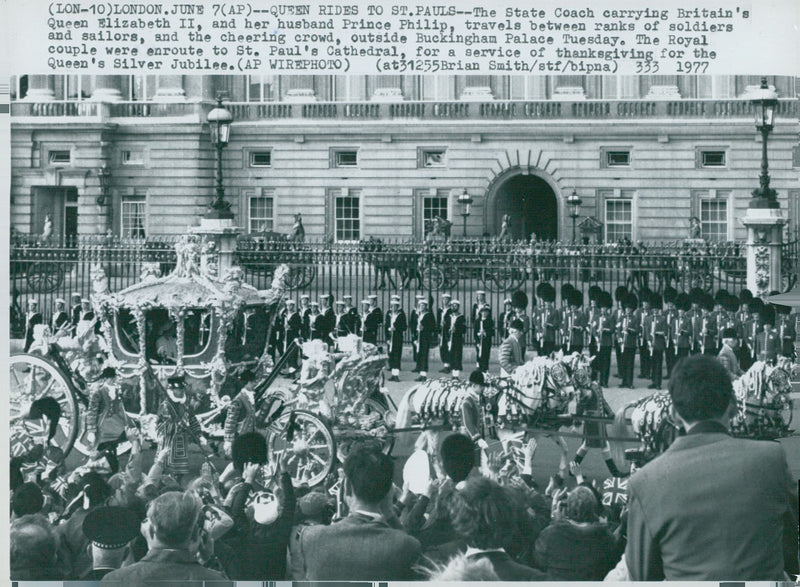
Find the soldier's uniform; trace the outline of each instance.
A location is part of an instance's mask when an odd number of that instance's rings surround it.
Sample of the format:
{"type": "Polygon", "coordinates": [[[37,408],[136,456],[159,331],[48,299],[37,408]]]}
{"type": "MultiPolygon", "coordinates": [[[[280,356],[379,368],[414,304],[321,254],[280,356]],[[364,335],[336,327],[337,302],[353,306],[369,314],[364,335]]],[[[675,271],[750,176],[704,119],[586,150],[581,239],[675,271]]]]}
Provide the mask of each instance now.
{"type": "Polygon", "coordinates": [[[680,293],[676,299],[676,304],[677,312],[671,325],[670,330],[676,350],[676,361],[689,355],[691,351],[693,342],[692,319],[690,312],[691,303],[686,293],[680,293]]]}
{"type": "Polygon", "coordinates": [[[450,362],[453,377],[458,377],[463,367],[462,365],[464,340],[466,332],[466,319],[464,315],[460,313],[460,302],[456,300],[451,301],[450,328],[450,336],[448,348],[448,355],[450,362]]]}
{"type": "Polygon", "coordinates": [[[639,377],[645,379],[651,378],[650,368],[651,338],[651,327],[652,319],[651,298],[653,294],[649,289],[643,288],[640,297],[640,307],[637,311],[641,329],[640,330],[639,346],[640,368],[639,377]]]}
{"type": "Polygon", "coordinates": [[[781,349],[781,342],[778,331],[774,328],[775,316],[774,308],[770,305],[765,305],[761,312],[762,330],[756,334],[755,345],[755,351],[756,359],[760,361],[765,361],[773,366],[776,363],[778,355],[781,349]]]}
{"type": "Polygon", "coordinates": [[[613,310],[613,316],[615,323],[615,333],[614,342],[617,370],[616,377],[621,378],[622,358],[622,340],[616,334],[616,325],[621,317],[624,313],[623,304],[625,298],[628,294],[628,289],[624,286],[619,286],[615,289],[614,298],[616,304],[613,310]]]}
{"type": "Polygon", "coordinates": [[[581,353],[584,347],[588,324],[588,315],[582,310],[583,298],[583,293],[574,289],[568,293],[568,301],[569,305],[564,320],[564,336],[566,352],[570,353],[575,352],[581,353]]]}
{"type": "Polygon", "coordinates": [[[30,299],[28,302],[28,310],[26,314],[25,329],[25,341],[23,349],[27,353],[33,342],[34,327],[43,324],[43,316],[38,310],[38,301],[34,299],[30,299]]]}
{"type": "Polygon", "coordinates": [[[311,340],[311,308],[309,304],[309,297],[306,293],[300,296],[300,305],[298,311],[302,321],[302,336],[304,340],[311,340]]]}
{"type": "Polygon", "coordinates": [[[400,306],[400,297],[393,296],[390,303],[390,310],[387,314],[385,320],[385,334],[388,347],[388,363],[392,373],[390,381],[399,381],[399,373],[401,368],[403,339],[404,333],[407,328],[407,320],[404,312],[400,306]]]}
{"type": "Polygon", "coordinates": [[[429,352],[431,347],[434,343],[436,330],[436,320],[432,312],[428,309],[428,305],[427,301],[423,299],[418,302],[419,309],[415,327],[415,343],[416,365],[414,371],[420,374],[416,381],[423,381],[427,379],[429,352]]]}
{"type": "Polygon", "coordinates": [[[542,308],[538,315],[540,323],[536,325],[536,333],[539,338],[542,355],[549,356],[561,343],[561,338],[560,334],[562,320],[560,311],[555,306],[555,289],[548,283],[543,283],[537,287],[537,291],[542,301],[542,308]]]}
{"type": "Polygon", "coordinates": [[[777,315],[776,318],[776,326],[780,341],[780,354],[785,357],[790,358],[794,358],[795,350],[794,346],[796,337],[796,315],[791,313],[791,308],[784,306],[776,306],[777,315]]]}
{"type": "Polygon", "coordinates": [[[293,373],[299,368],[299,361],[301,354],[299,347],[302,337],[303,322],[299,312],[296,309],[294,300],[287,299],[286,304],[286,311],[284,315],[284,330],[285,332],[283,353],[287,352],[292,342],[297,340],[297,349],[293,357],[289,359],[289,364],[290,372],[293,373]]]}
{"type": "Polygon", "coordinates": [[[640,320],[635,311],[638,305],[638,300],[634,294],[628,294],[623,303],[624,309],[624,313],[618,318],[617,327],[617,336],[621,340],[622,346],[621,387],[634,388],[634,371],[635,357],[639,342],[641,325],[640,320]]]}
{"type": "Polygon", "coordinates": [[[51,330],[54,335],[58,334],[63,335],[69,334],[69,330],[70,322],[68,313],[66,311],[66,303],[64,299],[59,298],[55,300],[55,309],[51,318],[51,330]]]}
{"type": "MultiPolygon", "coordinates": [[[[504,311],[499,314],[497,325],[497,333],[499,338],[504,341],[508,336],[508,328],[511,322],[516,316],[511,304],[511,299],[507,297],[504,301],[504,311]]],[[[534,310],[533,317],[534,321],[535,321],[539,311],[536,307],[534,310]]],[[[539,351],[538,344],[536,350],[539,351]]]]}
{"type": "Polygon", "coordinates": [[[383,323],[383,312],[377,305],[377,296],[373,294],[368,296],[369,306],[369,310],[363,320],[363,341],[372,344],[377,345],[378,333],[379,329],[383,323]]]}
{"type": "Polygon", "coordinates": [[[649,336],[649,341],[651,356],[650,365],[651,382],[650,389],[661,389],[662,377],[663,356],[667,348],[667,342],[669,339],[669,324],[667,319],[662,310],[662,302],[661,297],[657,294],[653,294],[652,299],[652,304],[653,314],[649,326],[650,331],[649,336]]]}
{"type": "Polygon", "coordinates": [[[614,336],[615,324],[612,310],[613,302],[611,295],[607,292],[602,292],[598,297],[599,312],[596,318],[594,329],[598,343],[598,352],[595,361],[599,382],[602,387],[608,387],[609,381],[611,358],[611,352],[614,345],[614,336]]]}
{"type": "Polygon", "coordinates": [[[672,330],[672,325],[677,314],[675,303],[678,293],[672,286],[665,288],[663,298],[665,306],[664,315],[668,325],[667,348],[665,352],[666,374],[666,378],[669,378],[673,368],[677,359],[677,349],[675,345],[675,340],[672,330]]]}
{"type": "Polygon", "coordinates": [[[450,324],[450,316],[451,312],[450,305],[450,295],[445,293],[441,297],[441,306],[438,310],[437,317],[437,326],[440,339],[439,352],[440,350],[440,356],[443,366],[440,372],[445,373],[450,373],[451,367],[451,362],[449,356],[450,324]]]}
{"type": "Polygon", "coordinates": [[[490,315],[491,310],[487,303],[481,310],[478,318],[473,327],[473,332],[476,348],[477,364],[477,368],[484,372],[488,372],[494,331],[494,322],[490,315]]]}

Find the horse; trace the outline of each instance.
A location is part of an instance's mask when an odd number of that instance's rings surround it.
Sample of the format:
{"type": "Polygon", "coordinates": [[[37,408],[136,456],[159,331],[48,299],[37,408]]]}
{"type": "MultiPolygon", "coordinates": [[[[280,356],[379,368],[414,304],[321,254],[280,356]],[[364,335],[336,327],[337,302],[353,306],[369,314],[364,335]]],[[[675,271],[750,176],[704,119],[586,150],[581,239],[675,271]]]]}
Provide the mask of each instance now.
{"type": "MultiPolygon", "coordinates": [[[[514,370],[510,377],[485,376],[485,385],[481,400],[483,415],[482,424],[496,427],[497,437],[504,443],[515,436],[514,431],[520,429],[528,431],[537,439],[544,436],[552,438],[561,449],[560,470],[565,476],[568,464],[566,441],[556,431],[569,422],[569,409],[580,394],[591,388],[591,362],[586,355],[574,353],[570,355],[559,354],[552,357],[537,357],[514,370]]],[[[459,427],[461,408],[470,383],[459,379],[438,379],[423,382],[408,390],[398,405],[396,427],[402,430],[414,424],[425,426],[441,424],[445,429],[459,427]]],[[[433,453],[438,447],[438,438],[428,438],[426,449],[433,453]]],[[[485,435],[491,435],[494,430],[484,430],[485,435]]]]}
{"type": "MultiPolygon", "coordinates": [[[[773,440],[789,435],[792,411],[792,401],[789,395],[792,391],[791,379],[792,361],[782,356],[774,366],[762,361],[757,361],[740,377],[733,381],[733,388],[736,405],[736,411],[731,420],[731,435],[738,437],[773,440]]],[[[632,450],[627,456],[640,466],[665,451],[677,436],[678,426],[671,416],[672,401],[670,395],[662,392],[643,397],[626,405],[616,413],[614,428],[620,436],[628,431],[627,421],[629,417],[633,432],[640,440],[640,448],[632,450]]]]}
{"type": "Polygon", "coordinates": [[[385,289],[387,278],[393,290],[398,288],[391,275],[392,270],[395,270],[400,278],[400,289],[408,287],[411,279],[416,277],[421,287],[421,275],[419,269],[419,253],[406,250],[391,250],[381,239],[372,236],[359,241],[359,250],[365,261],[375,268],[375,279],[373,289],[385,289]]]}

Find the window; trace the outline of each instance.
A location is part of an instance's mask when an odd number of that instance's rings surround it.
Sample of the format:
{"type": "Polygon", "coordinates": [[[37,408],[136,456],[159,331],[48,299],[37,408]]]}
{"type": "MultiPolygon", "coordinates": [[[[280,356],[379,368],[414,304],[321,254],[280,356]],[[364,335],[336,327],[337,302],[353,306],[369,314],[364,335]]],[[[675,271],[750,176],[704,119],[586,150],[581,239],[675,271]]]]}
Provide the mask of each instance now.
{"type": "Polygon", "coordinates": [[[121,153],[121,164],[127,166],[139,166],[144,165],[144,152],[141,150],[122,150],[121,153]]]}
{"type": "Polygon", "coordinates": [[[358,150],[342,149],[334,149],[331,153],[331,167],[337,168],[342,167],[356,167],[358,164],[358,150]]]}
{"type": "Polygon", "coordinates": [[[626,238],[632,240],[632,200],[628,199],[607,199],[605,202],[605,241],[608,243],[614,243],[626,238]]]}
{"type": "Polygon", "coordinates": [[[703,150],[701,153],[701,167],[726,167],[726,152],[723,150],[703,150]]]}
{"type": "Polygon", "coordinates": [[[630,151],[624,150],[609,150],[605,152],[605,167],[626,167],[630,165],[630,151]]]}
{"type": "Polygon", "coordinates": [[[50,165],[69,165],[71,161],[71,152],[68,150],[53,150],[48,152],[48,161],[50,165]]]}
{"type": "Polygon", "coordinates": [[[258,232],[271,232],[274,228],[274,200],[271,194],[269,195],[251,196],[248,203],[249,217],[249,232],[253,233],[258,232]]]}
{"type": "Polygon", "coordinates": [[[418,168],[445,167],[445,161],[446,149],[420,149],[418,157],[418,168]]]}
{"type": "Polygon", "coordinates": [[[121,231],[120,236],[124,238],[129,238],[144,239],[146,236],[146,198],[143,196],[123,196],[121,202],[121,221],[120,225],[121,231]]]}
{"type": "Polygon", "coordinates": [[[700,211],[701,233],[702,238],[711,241],[727,241],[727,201],[724,199],[715,199],[705,198],[700,200],[700,211]]]}
{"type": "Polygon", "coordinates": [[[437,196],[429,196],[423,198],[423,231],[424,235],[428,235],[433,230],[434,226],[433,222],[436,217],[440,218],[444,220],[448,220],[448,197],[437,194],[437,196]]]}
{"type": "Polygon", "coordinates": [[[334,215],[335,237],[336,241],[356,241],[360,239],[360,195],[358,190],[349,190],[348,195],[336,195],[334,199],[334,215]]]}
{"type": "Polygon", "coordinates": [[[271,167],[271,151],[253,151],[249,153],[249,167],[271,167]]]}

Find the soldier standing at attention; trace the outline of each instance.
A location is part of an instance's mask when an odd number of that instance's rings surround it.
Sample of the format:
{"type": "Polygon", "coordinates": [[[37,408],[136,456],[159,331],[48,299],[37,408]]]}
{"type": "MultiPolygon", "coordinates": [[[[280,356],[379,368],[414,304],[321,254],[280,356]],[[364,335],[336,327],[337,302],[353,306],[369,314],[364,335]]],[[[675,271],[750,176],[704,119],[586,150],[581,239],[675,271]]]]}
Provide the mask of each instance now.
{"type": "Polygon", "coordinates": [[[451,369],[451,363],[449,355],[450,327],[450,322],[451,306],[450,302],[451,296],[445,292],[441,297],[440,307],[438,311],[437,322],[440,339],[440,357],[444,367],[439,371],[442,373],[450,373],[451,369]]]}
{"type": "Polygon", "coordinates": [[[43,317],[38,308],[38,301],[32,298],[28,300],[28,310],[26,314],[25,331],[25,337],[24,352],[28,352],[33,342],[33,337],[34,327],[43,323],[43,317]]]}
{"type": "Polygon", "coordinates": [[[55,300],[55,308],[51,318],[51,330],[54,336],[60,336],[67,335],[69,332],[70,322],[68,314],[66,311],[66,301],[60,297],[55,300]]]}
{"type": "Polygon", "coordinates": [[[478,319],[474,325],[473,331],[476,348],[477,368],[484,373],[488,372],[494,331],[494,322],[491,316],[491,309],[487,303],[480,310],[478,319]]]}
{"type": "Polygon", "coordinates": [[[650,332],[649,339],[651,360],[650,364],[651,384],[648,389],[653,389],[660,390],[662,382],[662,370],[664,353],[667,347],[667,341],[669,338],[669,324],[662,310],[662,300],[660,295],[654,293],[652,296],[652,318],[650,322],[650,332]]]}
{"type": "Polygon", "coordinates": [[[398,382],[402,359],[402,350],[404,333],[407,328],[407,320],[404,312],[400,306],[401,302],[399,296],[392,296],[390,303],[390,311],[387,313],[385,323],[385,334],[388,347],[388,352],[389,358],[388,362],[391,373],[390,381],[398,382]]]}
{"type": "Polygon", "coordinates": [[[311,308],[309,304],[309,294],[302,294],[300,297],[300,305],[298,311],[302,321],[302,336],[304,340],[311,340],[311,308]]]}
{"type": "Polygon", "coordinates": [[[434,340],[436,329],[436,322],[435,318],[428,308],[428,303],[425,299],[421,299],[418,303],[415,344],[416,344],[416,365],[414,372],[420,373],[416,381],[424,381],[427,379],[429,351],[434,340]]]}
{"type": "Polygon", "coordinates": [[[460,302],[456,300],[451,301],[450,330],[450,341],[448,349],[448,354],[452,370],[452,378],[458,378],[463,367],[462,364],[464,339],[466,331],[466,319],[460,312],[460,302]]]}
{"type": "Polygon", "coordinates": [[[383,312],[377,305],[377,295],[373,294],[368,296],[369,309],[363,320],[363,341],[377,346],[378,332],[380,327],[383,323],[383,312]]]}

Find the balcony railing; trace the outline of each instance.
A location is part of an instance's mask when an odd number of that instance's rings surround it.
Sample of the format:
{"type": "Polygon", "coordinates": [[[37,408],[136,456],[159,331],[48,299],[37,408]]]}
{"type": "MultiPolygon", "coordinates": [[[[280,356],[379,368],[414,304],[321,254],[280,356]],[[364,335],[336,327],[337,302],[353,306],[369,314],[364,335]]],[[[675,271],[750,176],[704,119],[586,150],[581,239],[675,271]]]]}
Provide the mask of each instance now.
{"type": "MultiPolygon", "coordinates": [[[[443,101],[363,102],[324,102],[290,103],[285,102],[251,103],[234,102],[225,104],[237,121],[278,120],[440,120],[619,120],[667,118],[674,119],[713,119],[752,118],[754,106],[747,100],[698,100],[694,99],[672,100],[641,100],[526,101],[499,100],[487,102],[443,101]]],[[[128,102],[104,103],[64,101],[38,102],[19,102],[11,103],[11,117],[84,117],[123,118],[195,117],[204,120],[206,111],[214,106],[210,103],[188,103],[128,102]]],[[[776,118],[797,119],[800,115],[800,102],[796,99],[779,100],[775,113],[776,118]]]]}

